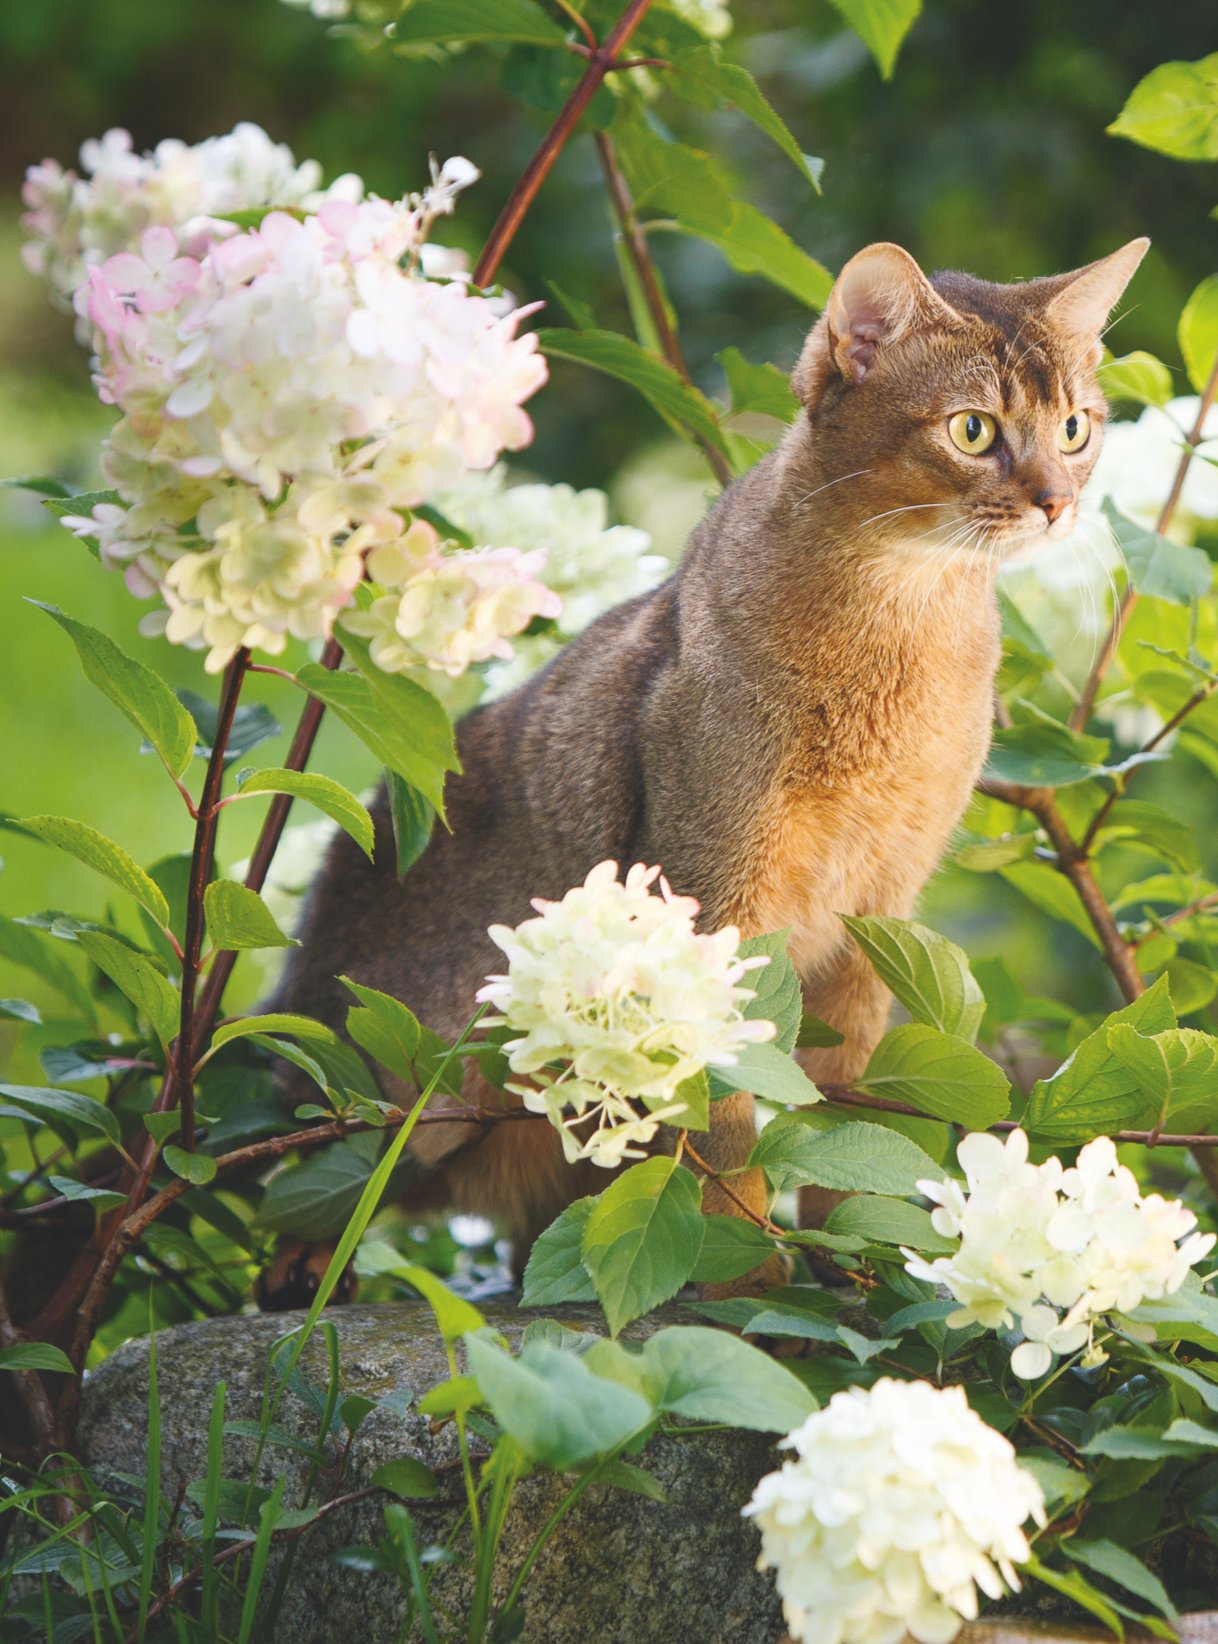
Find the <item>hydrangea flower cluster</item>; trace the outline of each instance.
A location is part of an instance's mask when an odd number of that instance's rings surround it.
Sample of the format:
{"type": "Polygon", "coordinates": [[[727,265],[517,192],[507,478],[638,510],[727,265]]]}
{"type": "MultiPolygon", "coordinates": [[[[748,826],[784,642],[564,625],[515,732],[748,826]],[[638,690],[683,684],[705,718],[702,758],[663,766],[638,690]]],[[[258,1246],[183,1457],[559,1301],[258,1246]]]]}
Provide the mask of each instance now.
{"type": "Polygon", "coordinates": [[[488,472],[471,472],[452,490],[440,493],[434,501],[443,514],[477,543],[502,548],[525,544],[544,556],[541,572],[547,587],[562,599],[561,631],[526,636],[514,642],[512,659],[497,663],[487,672],[490,694],[499,695],[523,681],[555,655],[562,645],[607,609],[655,587],[669,571],[668,561],[651,553],[648,533],[622,525],[608,526],[608,497],[597,489],[577,491],[565,484],[506,484],[506,469],[501,465],[488,472]]]}
{"type": "Polygon", "coordinates": [[[762,1534],[761,1569],[773,1567],[791,1637],[802,1644],[896,1644],[908,1633],[921,1644],[946,1644],[978,1610],[978,1589],[993,1599],[1020,1588],[1015,1567],[1031,1553],[1023,1527],[1029,1518],[1045,1525],[1044,1495],[1035,1479],[1018,1466],[1014,1447],[970,1409],[963,1389],[883,1378],[870,1387],[839,1391],[783,1442],[797,1457],[762,1479],[744,1513],[755,1520],[762,1534]]]}
{"type": "Polygon", "coordinates": [[[546,1113],[561,1134],[567,1160],[586,1158],[610,1169],[641,1154],[661,1123],[687,1111],[680,1084],[709,1066],[732,1067],[742,1046],[773,1037],[772,1022],[745,1019],[740,1007],[755,995],[742,981],[750,971],[768,962],[764,956],[739,957],[739,931],[730,925],[712,934],[696,933],[697,900],[675,895],[656,867],[633,866],[620,883],[617,862],[605,861],[559,901],[534,900],[538,915],[515,928],[494,925],[488,933],[508,958],[508,973],[491,976],[476,996],[502,1013],[487,1021],[520,1031],[505,1047],[514,1072],[531,1075],[529,1084],[511,1085],[531,1111],[546,1113]]]}
{"type": "Polygon", "coordinates": [[[1158,1299],[1179,1289],[1191,1267],[1214,1247],[1215,1235],[1196,1233],[1196,1217],[1179,1202],[1141,1193],[1134,1174],[1118,1163],[1114,1142],[1103,1136],[1085,1145],[1069,1170],[1054,1155],[1038,1166],[1029,1162],[1027,1135],[1014,1129],[1004,1141],[978,1132],[963,1139],[956,1154],[967,1181],[919,1181],[919,1188],[938,1205],[931,1218],[937,1233],[960,1241],[957,1251],[931,1261],[906,1249],[906,1269],[915,1277],[945,1285],[961,1306],[947,1320],[954,1327],[976,1323],[989,1328],[1019,1326],[1026,1339],[1012,1354],[1011,1370],[1025,1380],[1046,1374],[1055,1355],[1085,1350],[1083,1365],[1101,1364],[1107,1356],[1093,1337],[1097,1323],[1107,1312],[1129,1312],[1146,1299],[1158,1299]]]}
{"type": "Polygon", "coordinates": [[[330,199],[308,217],[273,210],[253,229],[210,242],[197,254],[184,254],[173,229],[146,228],[138,246],[91,267],[74,300],[96,339],[99,395],[123,413],[103,454],[103,472],[125,506],[102,504],[69,526],[97,538],[104,562],[125,567],[130,588],[143,597],[160,590],[169,614],[157,614],[171,640],[208,651],[205,667],[217,672],[242,645],[281,652],[289,636],[306,639],[330,633],[337,613],[350,604],[369,549],[390,547],[404,614],[397,619],[404,666],[424,662],[451,672],[464,659],[503,654],[500,634],[520,631],[535,613],[555,613],[555,597],[534,580],[536,562],[510,551],[441,560],[434,537],[407,536],[404,515],[469,468],[482,468],[531,440],[532,426],[521,405],[547,377],[534,337],[515,335],[523,310],[508,313],[458,280],[424,278],[419,266],[428,228],[478,173],[460,158],[434,170],[431,188],[400,203],[330,199]]]}
{"type": "Polygon", "coordinates": [[[364,192],[360,179],[348,173],[323,190],[321,166],[311,159],[298,164],[288,146],[275,143],[258,125],[243,121],[230,133],[192,145],[170,138],[147,155],[134,153],[130,133],[117,127],[83,144],[80,154],[81,173],[66,171],[52,158],[28,169],[22,193],[27,210],[21,221],[30,238],[21,253],[28,269],[46,278],[56,301],[67,308],[90,268],[119,252],[133,250],[148,227],[172,228],[180,252],[200,256],[214,237],[235,231],[232,224],[219,221],[225,214],[274,206],[316,210],[326,198],[359,199],[364,192]]]}

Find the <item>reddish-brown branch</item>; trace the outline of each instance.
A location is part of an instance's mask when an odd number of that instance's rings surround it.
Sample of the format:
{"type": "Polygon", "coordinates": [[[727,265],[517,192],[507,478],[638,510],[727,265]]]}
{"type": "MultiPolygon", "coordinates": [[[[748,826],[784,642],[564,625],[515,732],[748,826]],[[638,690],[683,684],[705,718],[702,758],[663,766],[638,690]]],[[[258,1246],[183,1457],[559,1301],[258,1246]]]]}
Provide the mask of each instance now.
{"type": "MultiPolygon", "coordinates": [[[[1146,754],[1153,752],[1194,710],[1208,700],[1216,688],[1213,682],[1196,691],[1142,746],[1139,752],[1146,754]]],[[[1129,783],[1140,767],[1135,766],[1126,775],[1121,786],[1114,785],[1092,819],[1080,843],[1080,850],[1089,855],[1096,838],[1118,800],[1125,796],[1129,783]]]]}
{"type": "Polygon", "coordinates": [[[686,1132],[682,1151],[687,1154],[703,1175],[714,1182],[740,1211],[743,1216],[771,1235],[782,1237],[784,1230],[767,1217],[751,1208],[733,1188],[728,1180],[703,1159],[690,1142],[686,1132]]]}
{"type": "MultiPolygon", "coordinates": [[[[1085,728],[1106,674],[1115,655],[1128,618],[1139,597],[1131,584],[1118,603],[1108,635],[1085,681],[1069,721],[1071,729],[1080,730],[1085,728]]],[[[1218,393],[1218,357],[1216,357],[1192,427],[1185,436],[1185,446],[1177,466],[1170,491],[1156,522],[1156,532],[1165,534],[1174,516],[1196,447],[1201,443],[1205,421],[1218,393]]]]}
{"type": "Polygon", "coordinates": [[[649,8],[652,0],[632,0],[603,43],[589,54],[588,66],[516,185],[496,222],[471,276],[475,285],[486,286],[493,279],[520,224],[558,157],[606,75],[615,68],[617,55],[633,33],[649,8]]]}
{"type": "MultiPolygon", "coordinates": [[[[639,224],[633,198],[619,164],[612,138],[598,131],[595,138],[613,210],[621,232],[624,246],[637,275],[647,307],[664,355],[685,384],[690,385],[691,379],[679,340],[662,293],[648,244],[639,224]]],[[[702,436],[695,437],[719,483],[725,486],[731,481],[731,468],[722,452],[702,436]]]]}

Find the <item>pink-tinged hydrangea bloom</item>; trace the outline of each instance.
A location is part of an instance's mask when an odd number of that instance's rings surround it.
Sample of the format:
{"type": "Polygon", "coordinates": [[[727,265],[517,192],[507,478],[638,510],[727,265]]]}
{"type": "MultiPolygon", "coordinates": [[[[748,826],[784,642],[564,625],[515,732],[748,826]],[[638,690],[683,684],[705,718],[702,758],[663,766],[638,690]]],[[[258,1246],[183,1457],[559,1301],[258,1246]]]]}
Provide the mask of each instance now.
{"type": "Polygon", "coordinates": [[[931,1260],[905,1249],[906,1269],[915,1277],[946,1286],[961,1307],[947,1319],[954,1326],[976,1323],[993,1329],[1019,1326],[1026,1340],[1012,1354],[1012,1371],[1027,1380],[1047,1373],[1055,1356],[1087,1348],[1083,1363],[1096,1366],[1107,1357],[1093,1336],[1098,1322],[1111,1311],[1125,1312],[1178,1290],[1193,1265],[1213,1249],[1216,1235],[1196,1233],[1196,1217],[1179,1202],[1142,1194],[1133,1173],[1118,1163],[1114,1142],[1101,1136],[1082,1147],[1075,1166],[1066,1170],[1055,1155],[1038,1166],[1029,1162],[1027,1135],[1016,1129],[1004,1140],[978,1133],[964,1138],[956,1154],[967,1181],[918,1182],[921,1190],[938,1205],[931,1218],[937,1233],[960,1241],[956,1252],[931,1260]]]}
{"type": "Polygon", "coordinates": [[[970,1408],[963,1388],[882,1378],[871,1387],[842,1390],[781,1443],[797,1455],[760,1481],[746,1512],[763,1535],[758,1568],[773,1568],[791,1638],[801,1644],[896,1644],[908,1635],[921,1644],[950,1644],[963,1622],[978,1615],[978,1589],[993,1600],[1020,1586],[1015,1567],[1031,1555],[1024,1524],[1046,1522],[1043,1492],[1033,1476],[1019,1467],[1014,1447],[970,1408]]]}
{"type": "Polygon", "coordinates": [[[511,654],[505,641],[537,615],[557,616],[561,602],[536,580],[541,558],[501,547],[479,553],[441,552],[434,533],[408,531],[408,513],[465,473],[529,442],[533,427],[521,404],[547,377],[534,337],[516,335],[524,310],[507,312],[457,278],[442,283],[427,276],[425,233],[477,173],[467,160],[434,168],[430,187],[402,202],[331,200],[311,217],[272,211],[252,230],[227,235],[184,255],[169,228],[152,226],[131,247],[90,266],[74,301],[98,351],[97,391],[122,414],[103,454],[103,471],[126,508],[104,505],[71,528],[97,536],[104,562],[123,566],[134,592],[160,591],[167,611],[151,619],[172,641],[207,650],[206,668],[216,672],[244,645],[280,653],[288,639],[328,635],[362,579],[367,551],[381,548],[378,579],[390,588],[352,627],[370,634],[384,666],[426,666],[456,675],[473,662],[511,654]]]}
{"type": "Polygon", "coordinates": [[[732,1067],[744,1045],[774,1037],[773,1022],[744,1018],[741,1007],[755,995],[743,978],[768,960],[762,956],[741,958],[736,927],[700,935],[694,927],[700,905],[692,898],[675,896],[657,867],[633,866],[620,883],[617,862],[605,861],[559,901],[534,900],[538,915],[515,928],[494,925],[488,934],[508,957],[508,972],[490,977],[477,996],[501,1012],[489,1022],[506,1024],[521,1035],[505,1045],[512,1070],[531,1076],[528,1083],[512,1086],[530,1110],[545,1113],[560,1131],[567,1159],[587,1158],[611,1168],[641,1153],[663,1120],[678,1119],[687,1107],[679,1086],[707,1067],[732,1067]]]}

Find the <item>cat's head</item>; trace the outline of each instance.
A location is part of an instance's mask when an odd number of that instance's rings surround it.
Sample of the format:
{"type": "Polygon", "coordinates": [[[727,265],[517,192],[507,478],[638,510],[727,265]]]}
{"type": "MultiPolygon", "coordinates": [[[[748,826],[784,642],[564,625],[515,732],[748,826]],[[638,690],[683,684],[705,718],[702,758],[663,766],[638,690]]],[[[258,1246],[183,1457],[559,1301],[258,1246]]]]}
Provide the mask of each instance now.
{"type": "Polygon", "coordinates": [[[1142,237],[1079,271],[1010,285],[993,284],[956,271],[927,277],[904,249],[884,242],[865,247],[845,265],[791,379],[810,421],[817,476],[825,487],[816,503],[832,515],[835,528],[865,540],[932,554],[947,545],[1008,560],[1023,557],[1074,529],[1078,498],[1098,455],[1107,407],[1094,371],[1101,357],[1101,331],[1150,243],[1142,237]]]}

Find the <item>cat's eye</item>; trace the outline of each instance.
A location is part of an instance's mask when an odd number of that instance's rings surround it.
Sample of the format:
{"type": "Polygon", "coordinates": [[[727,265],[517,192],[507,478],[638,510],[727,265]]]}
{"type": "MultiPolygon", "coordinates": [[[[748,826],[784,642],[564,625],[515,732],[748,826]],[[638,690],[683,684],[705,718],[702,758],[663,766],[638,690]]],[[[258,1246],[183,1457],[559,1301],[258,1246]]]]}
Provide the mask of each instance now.
{"type": "Polygon", "coordinates": [[[948,432],[953,444],[964,453],[971,455],[979,455],[989,450],[997,436],[997,425],[993,417],[981,411],[959,411],[948,420],[948,432]]]}
{"type": "Polygon", "coordinates": [[[1058,443],[1061,450],[1066,453],[1074,453],[1080,451],[1088,442],[1090,431],[1090,420],[1087,412],[1079,410],[1071,413],[1063,420],[1058,432],[1058,443]]]}

